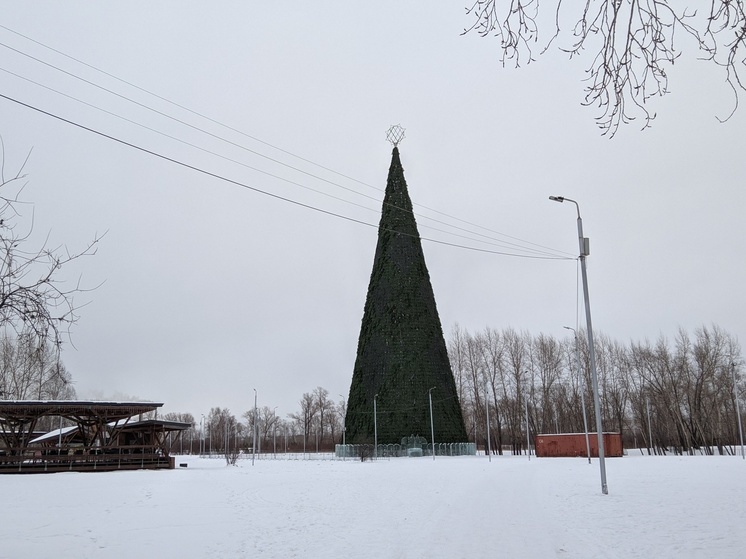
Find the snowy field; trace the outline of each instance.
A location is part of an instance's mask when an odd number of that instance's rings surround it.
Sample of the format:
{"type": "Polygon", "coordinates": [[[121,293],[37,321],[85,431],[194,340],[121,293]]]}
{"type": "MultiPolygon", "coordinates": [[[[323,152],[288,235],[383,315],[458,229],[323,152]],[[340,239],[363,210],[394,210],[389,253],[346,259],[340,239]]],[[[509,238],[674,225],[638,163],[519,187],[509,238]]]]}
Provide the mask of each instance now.
{"type": "Polygon", "coordinates": [[[739,457],[650,457],[638,455],[606,460],[610,495],[601,495],[598,463],[580,459],[546,459],[506,457],[415,458],[403,458],[370,462],[331,460],[274,460],[240,461],[238,466],[227,466],[224,459],[179,458],[189,466],[171,471],[145,471],[1,476],[0,557],[10,559],[59,557],[125,559],[136,557],[201,558],[370,558],[471,558],[476,557],[561,558],[746,558],[746,462],[739,457]]]}

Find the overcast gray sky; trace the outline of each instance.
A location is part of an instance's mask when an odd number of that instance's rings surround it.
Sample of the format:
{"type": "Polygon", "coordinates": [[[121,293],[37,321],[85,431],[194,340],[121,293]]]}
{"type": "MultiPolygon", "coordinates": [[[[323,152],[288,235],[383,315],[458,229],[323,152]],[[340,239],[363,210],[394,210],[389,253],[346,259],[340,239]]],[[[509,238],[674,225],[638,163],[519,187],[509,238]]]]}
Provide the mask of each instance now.
{"type": "MultiPolygon", "coordinates": [[[[427,219],[431,217],[499,240],[550,247],[553,253],[577,253],[575,208],[548,201],[550,194],[578,199],[591,245],[589,276],[594,328],[622,342],[675,335],[677,331],[715,323],[740,339],[746,338],[743,287],[746,283],[744,110],[722,125],[715,119],[730,112],[733,99],[721,73],[689,56],[671,69],[671,94],[653,105],[659,116],[646,132],[637,123],[624,127],[612,141],[601,136],[593,120],[597,110],[581,107],[584,59],[569,62],[556,51],[521,70],[500,67],[496,40],[460,35],[471,22],[459,2],[294,3],[218,2],[57,2],[5,3],[0,34],[2,94],[239,183],[377,226],[391,151],[384,134],[396,122],[407,130],[399,149],[422,236],[458,244],[526,255],[526,250],[476,242],[476,236],[427,219]],[[14,34],[8,28],[162,97],[156,98],[14,34]],[[145,129],[12,75],[8,71],[141,124],[145,129]],[[118,97],[30,58],[42,61],[124,96],[118,97]],[[167,103],[164,98],[235,129],[226,129],[167,103]],[[179,119],[190,127],[129,102],[126,98],[179,119]],[[493,230],[489,233],[423,207],[493,230]]],[[[35,239],[77,248],[108,230],[97,254],[64,271],[68,280],[101,287],[78,300],[89,301],[63,355],[81,397],[135,397],[165,402],[164,410],[206,414],[212,406],[228,407],[238,415],[252,407],[255,387],[261,404],[274,407],[281,416],[295,411],[302,393],[323,385],[337,401],[347,396],[376,240],[376,228],[313,211],[165,161],[0,99],[0,133],[5,143],[6,172],[16,169],[32,147],[24,199],[34,203],[35,239]]],[[[576,260],[541,260],[466,250],[425,241],[424,249],[446,338],[456,322],[471,331],[506,327],[564,337],[563,326],[576,324],[576,260]]]]}

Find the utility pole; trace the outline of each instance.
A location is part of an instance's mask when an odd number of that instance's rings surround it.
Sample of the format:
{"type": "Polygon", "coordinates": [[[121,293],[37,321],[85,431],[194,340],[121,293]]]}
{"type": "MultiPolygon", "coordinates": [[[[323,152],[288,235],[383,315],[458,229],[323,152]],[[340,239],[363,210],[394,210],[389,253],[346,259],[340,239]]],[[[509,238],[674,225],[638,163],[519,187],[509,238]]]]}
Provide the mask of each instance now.
{"type": "Polygon", "coordinates": [[[602,492],[604,495],[608,494],[608,487],[606,474],[602,419],[600,403],[595,351],[592,326],[586,263],[586,258],[589,254],[589,239],[583,236],[582,220],[578,203],[574,200],[559,196],[549,196],[550,200],[560,202],[567,201],[575,204],[577,212],[577,224],[579,244],[579,256],[581,267],[587,330],[589,345],[589,351],[596,423],[602,492]]]}
{"type": "Polygon", "coordinates": [[[647,412],[648,426],[649,442],[649,446],[648,451],[650,457],[652,451],[656,450],[655,449],[653,444],[652,435],[651,419],[650,412],[650,406],[649,397],[646,396],[646,404],[647,412]]]}
{"type": "Polygon", "coordinates": [[[253,418],[252,439],[252,466],[254,466],[255,457],[257,449],[257,402],[257,391],[254,387],[255,397],[253,418]]]}
{"type": "Polygon", "coordinates": [[[530,434],[529,417],[528,410],[527,395],[524,391],[525,414],[526,424],[527,453],[529,462],[531,459],[531,455],[530,434]]]}
{"type": "Polygon", "coordinates": [[[489,462],[491,462],[491,440],[490,425],[489,402],[488,384],[485,381],[485,394],[486,416],[486,425],[487,441],[486,450],[489,458],[489,462]]]}
{"type": "Polygon", "coordinates": [[[740,412],[739,399],[736,380],[735,371],[735,364],[731,362],[731,367],[733,380],[733,384],[735,404],[737,418],[739,430],[741,449],[742,458],[746,460],[746,456],[744,453],[744,443],[742,425],[740,412]]]}
{"type": "Polygon", "coordinates": [[[345,397],[341,394],[338,395],[342,398],[345,403],[344,408],[344,413],[342,417],[343,423],[343,435],[342,448],[343,460],[346,459],[346,455],[347,451],[346,446],[346,406],[345,397]]]}

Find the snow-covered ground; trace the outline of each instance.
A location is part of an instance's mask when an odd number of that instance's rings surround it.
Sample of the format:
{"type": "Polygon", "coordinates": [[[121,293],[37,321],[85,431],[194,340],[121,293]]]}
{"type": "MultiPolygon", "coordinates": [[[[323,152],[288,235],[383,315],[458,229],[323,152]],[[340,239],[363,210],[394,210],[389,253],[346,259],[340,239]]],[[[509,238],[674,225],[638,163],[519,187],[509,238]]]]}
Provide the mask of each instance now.
{"type": "Polygon", "coordinates": [[[274,460],[240,461],[238,466],[227,466],[224,459],[176,458],[189,466],[171,471],[144,471],[1,476],[0,558],[36,558],[61,557],[123,559],[137,557],[200,558],[264,557],[269,558],[458,558],[465,557],[550,558],[649,558],[738,558],[746,556],[746,462],[739,457],[650,457],[638,455],[606,460],[610,495],[601,495],[598,463],[580,459],[505,457],[411,458],[367,462],[332,460],[274,460]]]}

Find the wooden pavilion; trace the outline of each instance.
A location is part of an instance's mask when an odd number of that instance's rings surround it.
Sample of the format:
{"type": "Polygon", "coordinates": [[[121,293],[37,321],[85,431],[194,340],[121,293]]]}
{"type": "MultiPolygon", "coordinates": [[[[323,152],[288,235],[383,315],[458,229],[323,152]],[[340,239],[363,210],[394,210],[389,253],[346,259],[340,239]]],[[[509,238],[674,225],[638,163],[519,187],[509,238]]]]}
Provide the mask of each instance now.
{"type": "Polygon", "coordinates": [[[187,423],[159,420],[155,418],[143,419],[148,414],[156,414],[162,403],[142,402],[63,401],[0,401],[0,473],[38,473],[64,471],[107,471],[125,469],[169,469],[174,467],[174,460],[169,450],[177,443],[182,432],[191,426],[187,423]],[[60,427],[40,435],[36,425],[49,418],[60,427]]]}

